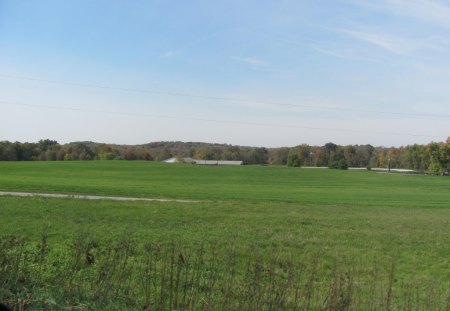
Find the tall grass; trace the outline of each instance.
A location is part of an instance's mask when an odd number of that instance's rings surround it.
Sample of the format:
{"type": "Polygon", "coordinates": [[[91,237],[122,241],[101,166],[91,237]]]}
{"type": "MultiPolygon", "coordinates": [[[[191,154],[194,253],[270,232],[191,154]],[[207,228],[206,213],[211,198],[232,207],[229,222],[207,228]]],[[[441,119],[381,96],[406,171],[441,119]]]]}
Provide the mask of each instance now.
{"type": "Polygon", "coordinates": [[[250,246],[242,256],[230,243],[211,243],[184,245],[176,242],[162,243],[151,241],[139,244],[130,233],[117,241],[97,241],[95,237],[86,232],[81,232],[64,247],[53,247],[48,244],[46,229],[44,230],[39,241],[32,241],[16,236],[9,236],[0,238],[0,301],[17,310],[268,310],[449,310],[450,291],[444,292],[441,286],[430,280],[414,281],[405,279],[399,280],[396,274],[396,258],[391,258],[389,262],[372,262],[370,268],[371,276],[361,275],[360,270],[369,270],[337,254],[331,265],[323,258],[322,253],[286,252],[274,247],[269,253],[250,246]]]}

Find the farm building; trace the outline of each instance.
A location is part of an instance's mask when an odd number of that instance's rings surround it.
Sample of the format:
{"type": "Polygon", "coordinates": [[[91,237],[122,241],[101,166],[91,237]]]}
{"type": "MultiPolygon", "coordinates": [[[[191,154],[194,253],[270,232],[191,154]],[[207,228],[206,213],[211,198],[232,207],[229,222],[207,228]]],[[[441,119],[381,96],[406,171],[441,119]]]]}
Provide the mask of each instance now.
{"type": "Polygon", "coordinates": [[[176,157],[172,157],[172,158],[167,159],[162,162],[169,163],[188,163],[192,164],[196,162],[196,160],[192,158],[188,157],[180,158],[176,157]]]}
{"type": "Polygon", "coordinates": [[[242,165],[243,163],[243,161],[234,161],[216,160],[195,160],[195,163],[199,165],[242,165]]]}
{"type": "Polygon", "coordinates": [[[162,162],[169,163],[186,163],[202,165],[221,165],[219,166],[226,165],[243,165],[243,161],[236,161],[216,160],[197,160],[192,158],[186,157],[188,158],[180,158],[174,157],[168,159],[162,162]]]}

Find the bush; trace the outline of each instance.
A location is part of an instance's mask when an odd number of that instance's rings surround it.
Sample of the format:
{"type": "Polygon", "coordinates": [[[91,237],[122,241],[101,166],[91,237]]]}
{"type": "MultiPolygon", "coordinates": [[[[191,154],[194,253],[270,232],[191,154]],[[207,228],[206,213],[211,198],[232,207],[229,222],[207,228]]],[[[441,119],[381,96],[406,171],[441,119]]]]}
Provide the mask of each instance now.
{"type": "Polygon", "coordinates": [[[348,166],[345,160],[341,159],[343,160],[335,161],[333,161],[329,167],[331,169],[336,169],[347,170],[348,168],[348,166]]]}
{"type": "Polygon", "coordinates": [[[302,160],[299,155],[295,154],[288,155],[287,166],[292,167],[301,167],[302,165],[302,160]]]}

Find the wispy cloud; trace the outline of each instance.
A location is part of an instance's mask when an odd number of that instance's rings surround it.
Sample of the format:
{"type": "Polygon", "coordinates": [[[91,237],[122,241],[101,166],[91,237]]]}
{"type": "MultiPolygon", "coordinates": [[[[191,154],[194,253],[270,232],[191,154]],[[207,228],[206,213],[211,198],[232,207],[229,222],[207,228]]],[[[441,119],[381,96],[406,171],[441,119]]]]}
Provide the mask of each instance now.
{"type": "Polygon", "coordinates": [[[196,49],[194,48],[201,47],[203,43],[204,44],[218,36],[221,32],[216,32],[212,34],[207,36],[197,38],[191,41],[189,41],[183,45],[177,48],[173,48],[173,49],[167,51],[160,56],[162,58],[169,58],[173,57],[178,56],[191,49],[196,49]]]}
{"type": "Polygon", "coordinates": [[[181,52],[180,50],[170,50],[166,52],[161,55],[161,58],[168,58],[176,56],[182,53],[181,52]]]}
{"type": "Polygon", "coordinates": [[[450,28],[450,6],[449,4],[439,0],[389,0],[371,1],[353,0],[352,2],[357,4],[363,6],[379,10],[387,11],[398,15],[407,16],[429,22],[435,25],[446,28],[450,28]]]}
{"type": "Polygon", "coordinates": [[[414,66],[415,69],[427,75],[440,76],[444,78],[444,77],[446,78],[441,81],[447,81],[447,80],[450,76],[450,65],[448,64],[440,64],[440,66],[434,66],[421,63],[415,63],[414,66]]]}
{"type": "MultiPolygon", "coordinates": [[[[347,45],[341,43],[343,42],[336,42],[324,40],[308,40],[305,42],[301,42],[290,39],[288,39],[277,36],[269,39],[275,40],[284,44],[294,46],[302,49],[307,48],[312,50],[320,54],[327,56],[334,57],[340,59],[355,59],[373,62],[377,62],[377,60],[373,58],[363,55],[360,49],[351,48],[347,45]]],[[[331,31],[336,32],[336,29],[327,28],[326,27],[327,31],[331,31]]]]}
{"type": "Polygon", "coordinates": [[[323,54],[336,57],[339,58],[347,58],[344,55],[336,51],[331,50],[323,48],[313,44],[310,44],[306,46],[308,47],[322,54],[323,54]]]}
{"type": "Polygon", "coordinates": [[[346,58],[346,56],[339,52],[328,48],[321,47],[319,43],[308,43],[298,42],[294,40],[287,39],[278,37],[270,37],[270,40],[275,40],[281,42],[281,43],[291,45],[302,48],[306,47],[316,51],[322,54],[332,56],[339,58],[346,58]]]}
{"type": "Polygon", "coordinates": [[[339,31],[343,33],[360,40],[399,55],[406,55],[410,53],[415,48],[407,40],[384,34],[363,32],[362,31],[344,30],[339,31]]]}
{"type": "Polygon", "coordinates": [[[255,66],[266,66],[269,64],[265,61],[257,58],[251,57],[241,57],[233,56],[229,58],[231,59],[238,62],[244,63],[255,66]]]}

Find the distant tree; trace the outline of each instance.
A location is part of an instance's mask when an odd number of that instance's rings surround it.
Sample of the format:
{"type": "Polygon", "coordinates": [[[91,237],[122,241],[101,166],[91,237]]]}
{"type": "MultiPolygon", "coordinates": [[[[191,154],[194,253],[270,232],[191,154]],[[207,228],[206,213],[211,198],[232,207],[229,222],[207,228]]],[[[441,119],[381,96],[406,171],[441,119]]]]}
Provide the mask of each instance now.
{"type": "Polygon", "coordinates": [[[390,147],[388,150],[387,154],[388,160],[388,164],[390,167],[391,168],[396,168],[400,167],[401,157],[401,150],[400,148],[390,147]]]}
{"type": "Polygon", "coordinates": [[[334,156],[336,152],[338,146],[335,144],[331,142],[324,144],[325,163],[323,164],[328,165],[330,162],[331,164],[334,160],[334,156]]]}
{"type": "Polygon", "coordinates": [[[153,157],[151,152],[148,148],[144,148],[142,154],[142,160],[151,161],[153,161],[153,157]]]}
{"type": "Polygon", "coordinates": [[[430,164],[428,168],[428,172],[429,171],[436,174],[440,174],[450,169],[450,145],[447,139],[447,143],[437,143],[433,142],[428,145],[428,150],[430,157],[430,164]]]}
{"type": "Polygon", "coordinates": [[[173,156],[171,151],[167,148],[163,148],[159,153],[157,156],[157,160],[160,161],[168,159],[172,157],[173,156]]]}
{"type": "Polygon", "coordinates": [[[380,148],[377,150],[376,159],[376,166],[381,167],[387,167],[388,165],[388,160],[387,156],[386,151],[384,148],[380,148]]]}
{"type": "Polygon", "coordinates": [[[287,166],[292,167],[301,167],[303,164],[302,160],[299,154],[297,153],[290,153],[287,160],[287,166]]]}
{"type": "Polygon", "coordinates": [[[287,161],[288,162],[288,166],[297,166],[310,165],[311,167],[313,160],[312,149],[309,145],[305,144],[302,144],[290,150],[287,161]]]}
{"type": "Polygon", "coordinates": [[[213,160],[222,160],[223,150],[219,147],[213,147],[212,150],[213,156],[213,160]]]}
{"type": "Polygon", "coordinates": [[[4,143],[5,142],[0,142],[0,161],[4,161],[6,160],[6,156],[5,153],[6,147],[4,143]]]}
{"type": "Polygon", "coordinates": [[[361,167],[366,167],[370,166],[370,163],[371,159],[374,149],[374,147],[370,145],[359,145],[361,146],[356,146],[356,156],[355,154],[356,160],[356,165],[354,166],[361,167]]]}
{"type": "Polygon", "coordinates": [[[15,142],[16,146],[21,145],[20,148],[21,152],[20,156],[18,153],[18,160],[21,161],[31,161],[35,160],[39,153],[39,151],[36,144],[32,143],[26,143],[20,144],[19,142],[15,142]]]}
{"type": "Polygon", "coordinates": [[[95,157],[95,155],[91,148],[86,144],[84,143],[74,143],[72,147],[72,159],[85,160],[93,160],[95,157]]]}
{"type": "Polygon", "coordinates": [[[298,154],[300,157],[303,164],[303,165],[307,165],[312,166],[312,161],[311,148],[310,146],[306,144],[302,144],[296,148],[298,150],[298,154]]]}
{"type": "Polygon", "coordinates": [[[55,150],[49,149],[46,151],[45,152],[45,160],[48,161],[56,161],[57,159],[57,155],[55,150]]]}
{"type": "Polygon", "coordinates": [[[241,158],[241,152],[239,147],[237,146],[230,146],[226,148],[223,155],[226,160],[240,160],[241,158]]]}
{"type": "Polygon", "coordinates": [[[16,154],[18,162],[19,161],[29,161],[36,160],[37,157],[39,153],[39,151],[36,145],[37,144],[29,143],[24,143],[16,142],[13,144],[16,154]]]}
{"type": "Polygon", "coordinates": [[[188,156],[192,158],[195,156],[195,152],[196,152],[195,148],[191,147],[189,148],[189,152],[188,156]]]}
{"type": "Polygon", "coordinates": [[[135,150],[134,148],[129,146],[129,147],[126,148],[124,154],[124,159],[127,160],[135,160],[137,159],[137,155],[135,150]]]}
{"type": "Polygon", "coordinates": [[[274,148],[269,150],[269,164],[280,165],[286,165],[287,163],[288,158],[290,150],[291,149],[287,147],[283,147],[281,148],[274,148]]]}
{"type": "Polygon", "coordinates": [[[60,145],[58,145],[56,149],[56,160],[59,161],[60,161],[64,160],[65,152],[62,146],[60,145]]]}
{"type": "Polygon", "coordinates": [[[216,154],[215,150],[213,148],[206,146],[202,146],[204,147],[199,148],[196,153],[195,156],[196,159],[205,160],[215,160],[216,154]]]}
{"type": "Polygon", "coordinates": [[[247,164],[267,164],[268,162],[268,151],[267,149],[262,147],[263,148],[253,148],[250,152],[246,161],[247,164]]]}
{"type": "Polygon", "coordinates": [[[18,159],[16,149],[13,143],[9,142],[5,141],[7,142],[1,142],[0,155],[0,160],[5,161],[17,161],[18,159]]]}
{"type": "Polygon", "coordinates": [[[46,139],[42,139],[38,141],[39,150],[42,152],[44,152],[53,147],[58,145],[58,142],[55,140],[46,139]]]}
{"type": "Polygon", "coordinates": [[[320,166],[325,166],[327,162],[326,161],[323,148],[317,147],[316,147],[313,152],[312,158],[313,162],[313,166],[317,166],[322,167],[320,166]]]}
{"type": "Polygon", "coordinates": [[[118,156],[119,152],[119,151],[114,148],[113,147],[113,146],[105,144],[100,144],[94,148],[95,156],[97,159],[104,160],[113,160],[118,156]]]}
{"type": "Polygon", "coordinates": [[[340,146],[336,146],[332,152],[332,157],[331,155],[330,160],[328,163],[328,167],[334,169],[347,169],[348,167],[347,161],[346,161],[344,153],[344,148],[340,146]]]}
{"type": "Polygon", "coordinates": [[[355,147],[351,145],[348,145],[343,148],[343,152],[344,158],[348,166],[356,166],[358,165],[356,148],[355,147]]]}
{"type": "Polygon", "coordinates": [[[340,169],[344,170],[348,169],[348,166],[346,160],[342,158],[343,159],[333,161],[330,165],[329,168],[332,169],[340,169]]]}

